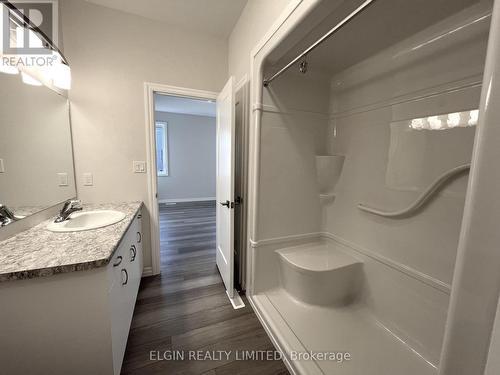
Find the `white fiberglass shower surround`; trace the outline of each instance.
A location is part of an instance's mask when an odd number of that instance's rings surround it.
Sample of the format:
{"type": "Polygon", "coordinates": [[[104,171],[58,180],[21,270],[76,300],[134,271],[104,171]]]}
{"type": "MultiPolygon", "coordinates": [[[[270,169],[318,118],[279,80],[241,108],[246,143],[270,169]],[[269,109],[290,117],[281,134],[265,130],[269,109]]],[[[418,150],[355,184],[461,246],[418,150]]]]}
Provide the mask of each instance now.
{"type": "Polygon", "coordinates": [[[496,193],[500,188],[500,173],[494,161],[500,160],[499,105],[490,105],[500,98],[500,86],[495,79],[500,69],[499,34],[500,8],[494,1],[450,0],[302,1],[293,2],[294,9],[253,53],[252,68],[251,186],[248,296],[251,303],[274,342],[286,355],[287,366],[295,374],[481,375],[485,370],[498,297],[500,256],[496,250],[500,235],[492,222],[499,222],[500,209],[496,193]],[[291,353],[326,353],[324,358],[295,355],[291,353]],[[312,50],[307,49],[328,32],[330,36],[312,50]],[[301,55],[288,69],[281,69],[301,55]]]}

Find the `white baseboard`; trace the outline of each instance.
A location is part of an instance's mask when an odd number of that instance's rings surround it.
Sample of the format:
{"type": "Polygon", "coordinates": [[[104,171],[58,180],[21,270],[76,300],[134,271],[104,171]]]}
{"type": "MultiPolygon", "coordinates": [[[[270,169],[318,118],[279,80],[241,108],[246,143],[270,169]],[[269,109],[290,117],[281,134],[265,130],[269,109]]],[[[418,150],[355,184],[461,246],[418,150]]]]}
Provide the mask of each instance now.
{"type": "Polygon", "coordinates": [[[185,202],[204,201],[215,201],[216,199],[216,197],[203,197],[201,198],[188,198],[168,199],[160,199],[157,201],[161,204],[162,203],[178,203],[185,202]]]}
{"type": "Polygon", "coordinates": [[[142,277],[154,276],[153,275],[153,270],[151,266],[146,266],[148,267],[144,267],[143,270],[142,277]]]}

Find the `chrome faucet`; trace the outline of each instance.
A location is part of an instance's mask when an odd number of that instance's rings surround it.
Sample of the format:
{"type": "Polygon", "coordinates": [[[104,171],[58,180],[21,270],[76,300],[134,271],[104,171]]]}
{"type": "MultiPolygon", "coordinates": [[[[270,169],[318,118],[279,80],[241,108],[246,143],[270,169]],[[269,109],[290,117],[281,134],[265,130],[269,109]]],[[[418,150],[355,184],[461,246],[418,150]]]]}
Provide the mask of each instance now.
{"type": "Polygon", "coordinates": [[[59,223],[69,219],[69,217],[73,212],[80,211],[83,209],[81,205],[81,201],[79,200],[69,200],[64,203],[64,204],[59,214],[55,220],[54,222],[59,223]]]}
{"type": "Polygon", "coordinates": [[[2,227],[7,225],[13,222],[18,220],[18,219],[10,209],[6,206],[2,204],[0,204],[0,227],[2,227]]]}

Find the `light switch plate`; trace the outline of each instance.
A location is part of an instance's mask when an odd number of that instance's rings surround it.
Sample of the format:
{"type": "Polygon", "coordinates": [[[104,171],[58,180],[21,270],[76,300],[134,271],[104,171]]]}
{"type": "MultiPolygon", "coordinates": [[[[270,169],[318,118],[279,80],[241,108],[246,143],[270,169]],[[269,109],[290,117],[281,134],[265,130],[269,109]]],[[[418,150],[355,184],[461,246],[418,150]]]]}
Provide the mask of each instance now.
{"type": "Polygon", "coordinates": [[[83,176],[83,185],[86,186],[93,186],[93,174],[91,173],[84,173],[83,176]]]}
{"type": "Polygon", "coordinates": [[[146,162],[144,161],[133,161],[133,172],[136,173],[146,173],[146,162]]]}
{"type": "Polygon", "coordinates": [[[66,173],[57,173],[58,179],[58,186],[68,186],[68,174],[66,173]]]}
{"type": "Polygon", "coordinates": [[[4,160],[2,159],[0,159],[0,173],[5,173],[4,162],[4,160]]]}

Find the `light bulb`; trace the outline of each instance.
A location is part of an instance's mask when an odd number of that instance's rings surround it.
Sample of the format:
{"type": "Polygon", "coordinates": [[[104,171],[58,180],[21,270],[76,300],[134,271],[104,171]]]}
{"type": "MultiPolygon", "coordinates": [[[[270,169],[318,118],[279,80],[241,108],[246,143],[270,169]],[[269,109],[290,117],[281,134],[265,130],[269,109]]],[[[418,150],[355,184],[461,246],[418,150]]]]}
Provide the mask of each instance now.
{"type": "Polygon", "coordinates": [[[472,110],[471,112],[470,110],[468,125],[475,126],[473,125],[477,125],[478,122],[479,110],[472,110]]]}
{"type": "Polygon", "coordinates": [[[424,128],[424,122],[422,118],[417,118],[419,119],[413,119],[411,122],[411,123],[410,127],[414,129],[419,130],[424,128]]]}
{"type": "Polygon", "coordinates": [[[23,83],[35,86],[41,86],[42,84],[42,83],[28,74],[24,72],[21,72],[22,79],[23,83]]]}
{"type": "Polygon", "coordinates": [[[459,112],[456,113],[452,113],[448,114],[447,119],[447,125],[451,128],[458,126],[459,126],[461,117],[459,112]]]}
{"type": "Polygon", "coordinates": [[[71,88],[71,72],[70,68],[67,64],[63,63],[57,63],[53,68],[52,75],[53,73],[53,85],[61,89],[68,90],[71,88]]]}
{"type": "Polygon", "coordinates": [[[442,128],[442,123],[438,116],[432,116],[427,119],[430,125],[430,128],[434,130],[437,130],[442,128]]]}

